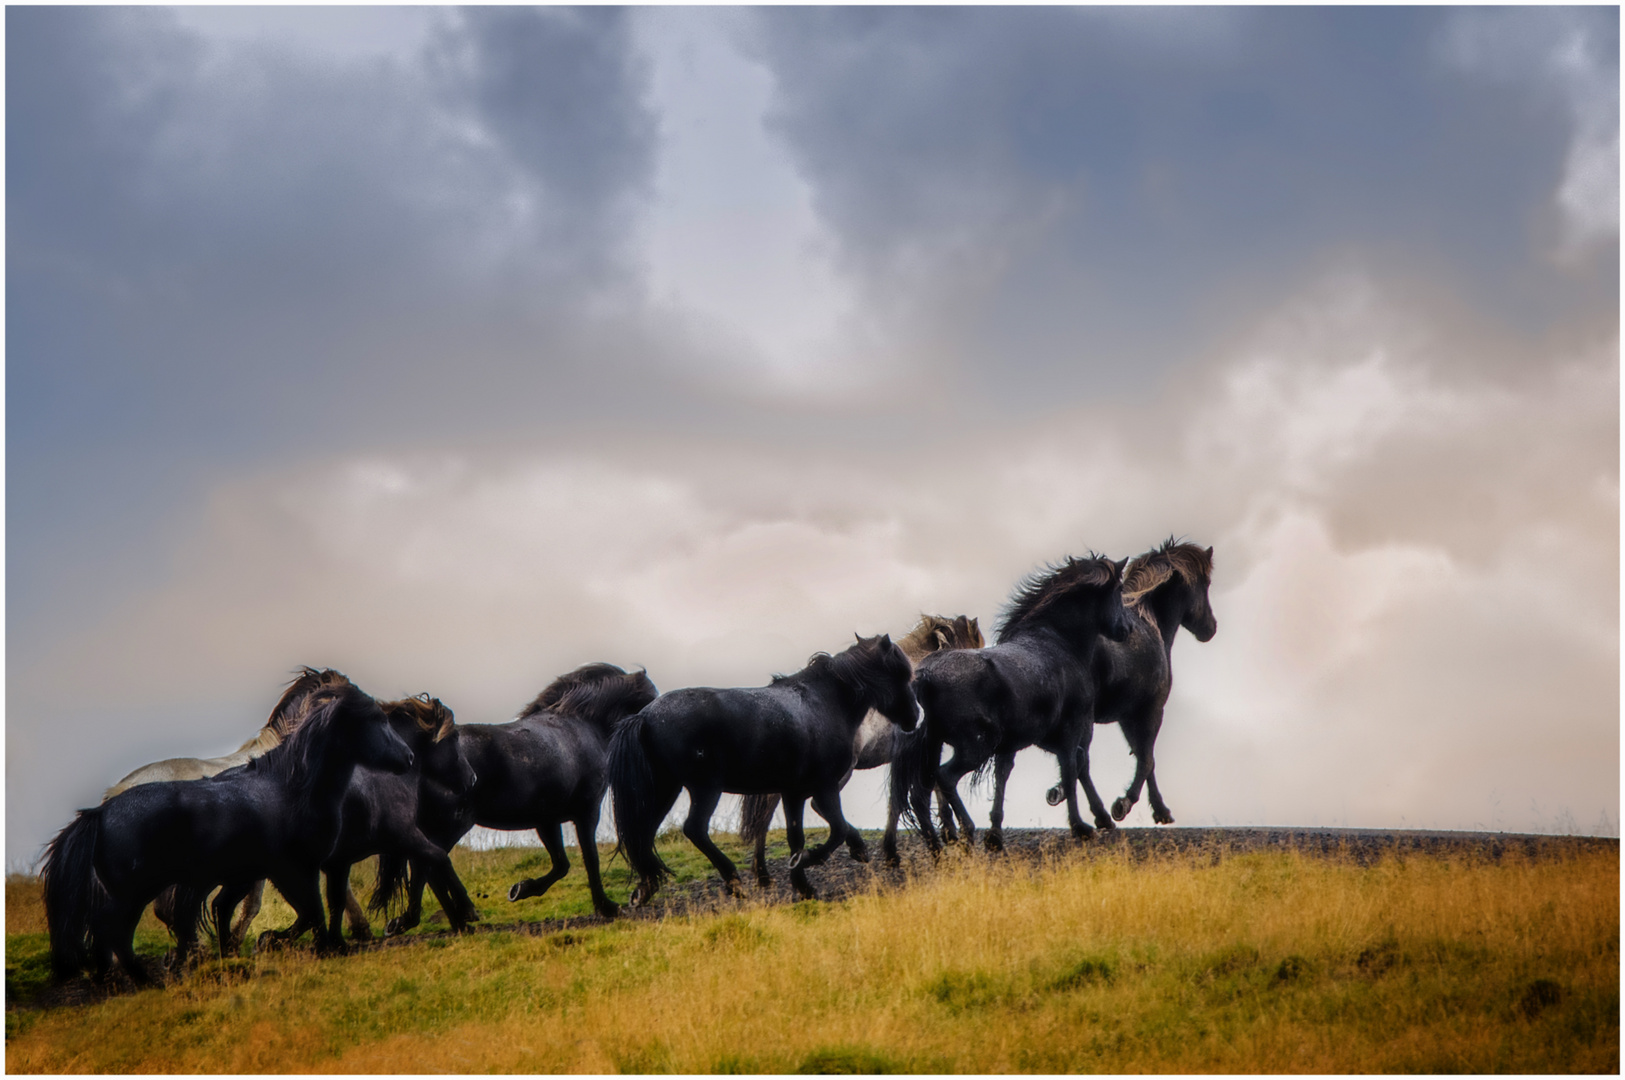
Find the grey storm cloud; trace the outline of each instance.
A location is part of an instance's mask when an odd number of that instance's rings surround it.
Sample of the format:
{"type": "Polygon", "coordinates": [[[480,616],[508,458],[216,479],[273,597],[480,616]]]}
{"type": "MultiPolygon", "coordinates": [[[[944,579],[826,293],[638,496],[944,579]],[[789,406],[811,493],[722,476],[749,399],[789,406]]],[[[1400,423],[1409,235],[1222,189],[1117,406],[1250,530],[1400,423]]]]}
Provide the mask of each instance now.
{"type": "MultiPolygon", "coordinates": [[[[755,46],[777,76],[779,94],[770,119],[816,187],[819,211],[837,232],[849,259],[879,282],[916,270],[935,282],[945,264],[978,280],[966,329],[1002,352],[984,373],[993,392],[1033,399],[1052,387],[1140,381],[1187,351],[1196,335],[1226,329],[1225,314],[1298,280],[1337,246],[1449,271],[1475,304],[1502,312],[1528,334],[1574,312],[1567,294],[1528,291],[1532,213],[1558,186],[1576,118],[1552,87],[1469,77],[1444,54],[1459,34],[1449,9],[1018,9],[835,9],[772,10],[761,17],[755,46]]],[[[1524,13],[1549,42],[1577,26],[1603,45],[1601,77],[1617,71],[1616,12],[1524,13]]],[[[948,287],[953,306],[965,310],[965,294],[948,287]]]]}
{"type": "MultiPolygon", "coordinates": [[[[1549,827],[1533,801],[1609,827],[1618,802],[1618,14],[1616,9],[1272,8],[22,8],[7,9],[7,864],[24,863],[81,800],[142,761],[237,746],[296,663],[335,664],[379,692],[439,692],[467,719],[494,720],[576,662],[646,663],[659,686],[758,681],[859,630],[904,632],[921,609],[995,618],[1014,581],[1041,563],[1094,546],[1120,558],[1177,532],[1217,547],[1219,637],[1179,646],[1180,677],[1159,762],[1184,821],[1549,827]]],[[[1012,819],[1039,824],[1053,763],[1032,753],[1018,763],[1012,819]]],[[[1128,759],[1100,751],[1103,790],[1128,759]]]]}

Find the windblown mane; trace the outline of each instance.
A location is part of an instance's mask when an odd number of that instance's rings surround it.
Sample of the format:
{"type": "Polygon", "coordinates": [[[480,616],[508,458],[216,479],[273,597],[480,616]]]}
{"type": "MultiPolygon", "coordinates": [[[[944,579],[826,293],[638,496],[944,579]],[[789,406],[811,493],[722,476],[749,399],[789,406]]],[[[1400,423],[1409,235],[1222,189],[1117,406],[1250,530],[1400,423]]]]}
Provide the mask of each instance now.
{"type": "Polygon", "coordinates": [[[347,710],[371,699],[339,672],[328,671],[320,674],[329,676],[317,690],[306,695],[295,709],[297,722],[292,735],[260,757],[251,761],[247,767],[261,769],[284,783],[300,798],[305,796],[316,779],[320,750],[330,739],[333,726],[347,710]]]}
{"type": "Polygon", "coordinates": [[[421,730],[432,733],[431,742],[438,743],[448,736],[455,728],[454,712],[437,698],[432,697],[425,692],[414,696],[399,700],[379,703],[386,714],[403,713],[408,714],[421,730]]]}
{"type": "Polygon", "coordinates": [[[580,718],[599,723],[637,711],[659,695],[643,668],[632,674],[613,664],[598,662],[587,664],[555,679],[520,713],[519,720],[544,712],[580,718]]]}
{"type": "Polygon", "coordinates": [[[997,631],[996,641],[1003,644],[1020,631],[1038,628],[1048,623],[1050,613],[1055,605],[1079,589],[1109,587],[1117,576],[1117,567],[1109,560],[1091,551],[1087,557],[1081,559],[1069,557],[1059,565],[1049,566],[1025,579],[1019,584],[997,631]]]}
{"type": "Polygon", "coordinates": [[[1143,606],[1149,599],[1149,595],[1177,573],[1190,587],[1200,589],[1211,579],[1212,561],[1208,550],[1191,543],[1180,542],[1171,536],[1158,548],[1134,558],[1124,572],[1123,599],[1125,607],[1155,624],[1143,606]]]}
{"type": "Polygon", "coordinates": [[[875,700],[882,696],[895,676],[887,671],[887,651],[880,648],[885,635],[877,635],[870,638],[859,638],[856,644],[836,654],[819,652],[812,655],[802,670],[790,675],[774,675],[772,681],[774,685],[805,680],[826,675],[850,687],[864,700],[875,700]]]}
{"type": "Polygon", "coordinates": [[[920,623],[908,634],[895,642],[915,665],[930,653],[946,649],[961,648],[981,648],[985,643],[976,620],[961,615],[951,620],[939,615],[922,614],[920,623]]]}

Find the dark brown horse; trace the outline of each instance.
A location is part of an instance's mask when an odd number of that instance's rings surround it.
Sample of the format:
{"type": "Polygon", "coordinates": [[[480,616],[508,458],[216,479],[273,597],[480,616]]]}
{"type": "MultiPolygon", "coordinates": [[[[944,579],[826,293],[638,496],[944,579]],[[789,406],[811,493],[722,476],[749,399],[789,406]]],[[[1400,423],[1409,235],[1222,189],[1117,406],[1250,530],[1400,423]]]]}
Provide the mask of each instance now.
{"type": "MultiPolygon", "coordinates": [[[[946,649],[974,649],[984,647],[985,643],[977,619],[960,615],[952,619],[938,615],[922,615],[919,623],[910,633],[895,642],[915,666],[928,655],[946,649]]],[[[771,819],[780,802],[779,794],[742,796],[740,836],[742,841],[754,844],[753,871],[760,886],[767,887],[772,881],[766,862],[766,838],[771,819]]],[[[852,770],[871,769],[890,764],[897,751],[899,729],[876,710],[870,709],[859,729],[855,744],[856,759],[852,770]]],[[[952,815],[947,799],[939,793],[941,815],[945,831],[952,828],[952,815]]],[[[842,786],[850,780],[850,771],[842,786]]]]}
{"type": "MultiPolygon", "coordinates": [[[[1132,560],[1124,573],[1124,608],[1129,613],[1130,633],[1125,641],[1104,643],[1095,657],[1096,688],[1095,724],[1117,723],[1136,759],[1136,773],[1125,795],[1114,801],[1109,817],[1089,775],[1089,736],[1082,738],[1077,751],[1077,773],[1098,826],[1111,829],[1129,813],[1146,784],[1156,824],[1170,824],[1174,820],[1159,791],[1154,774],[1153,749],[1172,684],[1171,652],[1178,631],[1183,626],[1200,642],[1210,641],[1218,627],[1209,600],[1213,550],[1170,538],[1163,545],[1132,560]]],[[[1059,784],[1045,795],[1050,805],[1058,805],[1067,795],[1059,784]]]]}

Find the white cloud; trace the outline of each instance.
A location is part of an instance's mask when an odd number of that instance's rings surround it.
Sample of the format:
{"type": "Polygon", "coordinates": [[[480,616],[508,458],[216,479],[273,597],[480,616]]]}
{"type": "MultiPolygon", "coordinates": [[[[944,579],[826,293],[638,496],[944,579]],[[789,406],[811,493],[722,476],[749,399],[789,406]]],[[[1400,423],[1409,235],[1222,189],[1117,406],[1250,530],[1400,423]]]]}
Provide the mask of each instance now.
{"type": "MultiPolygon", "coordinates": [[[[269,690],[297,662],[336,664],[382,694],[427,689],[450,700],[463,720],[501,720],[555,674],[593,658],[647,666],[659,686],[756,684],[860,633],[908,630],[919,611],[977,614],[989,631],[1014,582],[1041,562],[1093,546],[1120,557],[1176,532],[1216,547],[1216,640],[1176,645],[1177,682],[1157,755],[1162,786],[1180,821],[1538,828],[1525,803],[1589,824],[1618,800],[1617,345],[1582,353],[1511,390],[1462,363],[1358,279],[1336,278],[1287,306],[1249,342],[1140,411],[1090,409],[1023,431],[955,432],[951,445],[912,448],[909,469],[891,457],[773,453],[755,444],[602,444],[475,455],[370,455],[325,462],[224,487],[169,583],[85,632],[33,655],[20,644],[12,676],[14,796],[43,809],[52,797],[30,786],[67,766],[27,733],[53,725],[93,751],[70,766],[115,776],[151,756],[155,730],[106,724],[132,701],[161,702],[177,693],[173,671],[186,667],[188,701],[224,700],[245,686],[269,690]],[[53,695],[72,682],[72,709],[53,695]]],[[[1055,773],[1045,754],[1023,754],[1010,795],[1010,824],[1061,824],[1039,795],[1055,773]]],[[[1103,793],[1125,786],[1133,766],[1116,735],[1100,732],[1094,774],[1103,793]]],[[[851,790],[850,814],[866,826],[881,821],[880,778],[867,776],[851,790]]],[[[246,714],[210,732],[226,743],[258,723],[246,714]]]]}

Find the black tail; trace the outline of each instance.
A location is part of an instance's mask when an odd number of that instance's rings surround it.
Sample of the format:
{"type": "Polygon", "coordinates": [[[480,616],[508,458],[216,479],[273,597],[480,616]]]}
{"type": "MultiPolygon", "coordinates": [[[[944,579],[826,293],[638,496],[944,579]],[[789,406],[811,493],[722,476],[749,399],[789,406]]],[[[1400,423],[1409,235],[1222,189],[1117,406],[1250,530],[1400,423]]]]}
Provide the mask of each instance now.
{"type": "Polygon", "coordinates": [[[96,907],[108,899],[94,868],[94,858],[99,845],[102,822],[101,807],[80,810],[73,822],[61,831],[49,844],[41,876],[54,973],[59,978],[72,978],[85,968],[91,915],[96,907]]]}
{"type": "Polygon", "coordinates": [[[393,907],[405,901],[408,891],[408,858],[397,854],[381,853],[378,857],[376,885],[368,903],[368,909],[374,913],[388,914],[393,907]]]}
{"type": "Polygon", "coordinates": [[[780,796],[776,794],[767,795],[747,795],[742,797],[739,836],[742,843],[751,844],[765,840],[769,826],[780,801],[780,796]]]}
{"type": "Polygon", "coordinates": [[[940,762],[942,742],[935,734],[933,715],[937,702],[937,689],[928,669],[916,673],[913,686],[921,711],[921,718],[914,731],[898,734],[895,755],[891,768],[891,799],[904,823],[917,831],[934,834],[928,811],[930,793],[936,784],[936,770],[940,762]]]}
{"type": "Polygon", "coordinates": [[[645,716],[641,712],[622,720],[617,726],[610,742],[608,768],[612,795],[612,808],[618,839],[616,854],[624,855],[632,869],[644,880],[657,884],[673,873],[656,852],[656,843],[659,827],[676,799],[680,786],[669,778],[658,776],[644,746],[645,716]]]}

